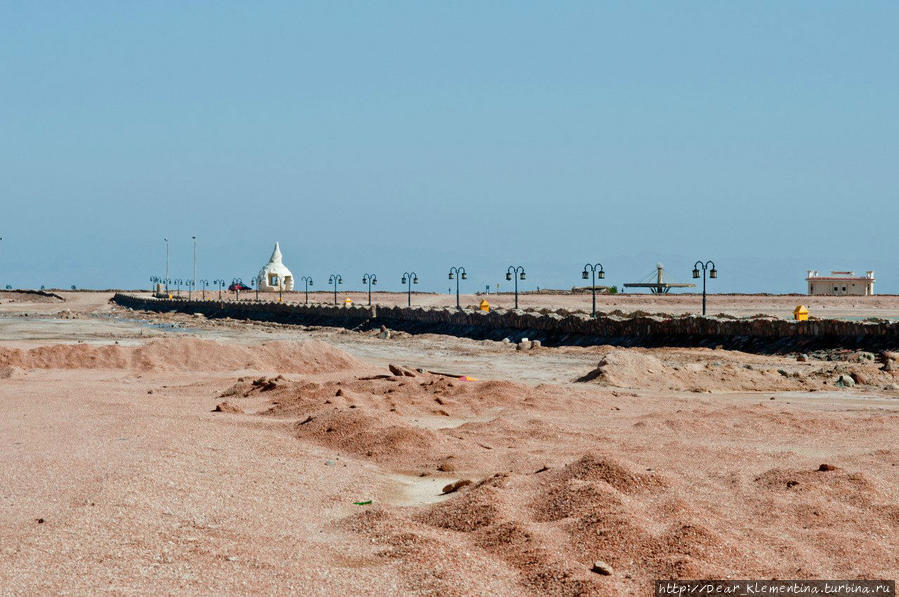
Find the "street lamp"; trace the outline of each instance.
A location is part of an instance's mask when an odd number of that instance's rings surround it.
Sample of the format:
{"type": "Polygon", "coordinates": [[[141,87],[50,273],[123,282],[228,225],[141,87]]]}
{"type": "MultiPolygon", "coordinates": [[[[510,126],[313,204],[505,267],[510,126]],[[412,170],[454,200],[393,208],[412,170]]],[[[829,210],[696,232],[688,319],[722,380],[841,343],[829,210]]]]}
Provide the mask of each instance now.
{"type": "Polygon", "coordinates": [[[717,270],[714,262],[710,260],[704,263],[699,259],[694,266],[692,273],[694,279],[698,279],[700,276],[700,267],[702,270],[703,286],[703,290],[702,313],[704,317],[706,314],[706,273],[708,269],[708,277],[715,279],[717,278],[717,270]]]}
{"type": "Polygon", "coordinates": [[[338,274],[330,274],[328,284],[333,284],[334,288],[334,304],[337,305],[337,285],[342,283],[342,275],[338,274]]]}
{"type": "Polygon", "coordinates": [[[309,286],[313,286],[313,282],[311,276],[302,276],[301,281],[305,282],[305,304],[308,304],[308,298],[309,286]]]}
{"type": "MultiPolygon", "coordinates": [[[[154,285],[160,282],[161,282],[162,279],[157,276],[151,276],[150,279],[151,284],[154,285]]],[[[151,293],[155,293],[155,288],[151,286],[151,293]]]]}
{"type": "Polygon", "coordinates": [[[165,290],[167,295],[169,291],[168,283],[170,282],[169,277],[169,243],[167,238],[164,238],[166,259],[165,262],[165,290]]]}
{"type": "Polygon", "coordinates": [[[456,279],[456,287],[457,309],[461,309],[460,302],[460,297],[459,280],[467,280],[467,274],[464,267],[451,267],[449,271],[449,279],[451,280],[456,279]]]}
{"type": "Polygon", "coordinates": [[[193,242],[193,276],[192,281],[196,282],[197,278],[197,239],[196,235],[192,236],[193,242]]]}
{"type": "Polygon", "coordinates": [[[225,280],[223,279],[217,279],[213,281],[213,284],[218,285],[219,289],[219,301],[223,300],[222,299],[222,292],[225,284],[225,280]]]}
{"type": "Polygon", "coordinates": [[[195,283],[194,279],[188,279],[184,281],[186,285],[189,293],[188,300],[192,300],[192,290],[195,285],[195,283]]]}
{"type": "Polygon", "coordinates": [[[203,280],[199,280],[199,281],[202,286],[202,300],[206,301],[205,300],[205,293],[209,283],[208,279],[201,279],[203,280]]]}
{"type": "Polygon", "coordinates": [[[404,272],[401,283],[403,284],[407,284],[407,298],[408,296],[407,305],[411,308],[411,285],[419,282],[417,274],[414,272],[404,272]]]}
{"type": "Polygon", "coordinates": [[[232,286],[233,284],[235,289],[236,295],[236,300],[239,301],[239,295],[241,288],[242,284],[243,286],[242,278],[238,277],[232,279],[232,286]]]}
{"type": "Polygon", "coordinates": [[[582,274],[582,279],[589,279],[588,272],[592,272],[592,316],[596,318],[596,278],[603,279],[605,278],[605,273],[602,264],[598,263],[592,265],[588,263],[584,267],[582,274]]]}
{"type": "Polygon", "coordinates": [[[183,280],[179,278],[175,278],[174,282],[177,288],[177,296],[180,300],[180,290],[182,283],[183,285],[183,280]]]}
{"type": "Polygon", "coordinates": [[[377,278],[375,274],[365,273],[362,277],[362,284],[368,284],[368,305],[371,306],[371,286],[377,284],[377,278]]]}
{"type": "Polygon", "coordinates": [[[509,266],[506,275],[506,281],[512,281],[514,277],[515,285],[514,284],[515,291],[515,309],[518,309],[519,304],[518,299],[518,280],[525,280],[526,278],[525,272],[523,266],[516,266],[518,267],[509,266]]]}

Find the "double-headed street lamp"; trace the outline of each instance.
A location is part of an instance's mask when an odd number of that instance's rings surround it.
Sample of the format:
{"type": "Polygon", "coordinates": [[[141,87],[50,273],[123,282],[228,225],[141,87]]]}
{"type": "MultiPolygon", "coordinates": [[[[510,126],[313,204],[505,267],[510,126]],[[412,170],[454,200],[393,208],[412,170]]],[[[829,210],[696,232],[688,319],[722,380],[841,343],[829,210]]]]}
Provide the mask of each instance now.
{"type": "Polygon", "coordinates": [[[308,304],[308,300],[309,286],[313,286],[313,282],[311,276],[302,276],[301,281],[305,282],[305,304],[308,304]]]}
{"type": "Polygon", "coordinates": [[[401,283],[403,284],[407,284],[407,305],[411,307],[411,284],[419,284],[418,275],[414,272],[404,272],[401,283]]]}
{"type": "Polygon", "coordinates": [[[181,285],[183,284],[183,280],[177,277],[174,281],[175,286],[176,284],[177,290],[177,296],[180,300],[181,294],[180,296],[181,285]]]}
{"type": "Polygon", "coordinates": [[[333,292],[334,294],[334,304],[337,305],[337,285],[342,283],[342,275],[338,274],[330,274],[328,284],[333,284],[334,288],[333,292]]]}
{"type": "Polygon", "coordinates": [[[377,284],[377,278],[375,274],[365,273],[362,277],[362,283],[368,285],[368,305],[371,306],[371,286],[377,284]]]}
{"type": "Polygon", "coordinates": [[[207,289],[209,283],[208,279],[201,279],[199,281],[202,287],[202,300],[206,301],[205,297],[206,287],[207,289]]]}
{"type": "Polygon", "coordinates": [[[223,289],[225,285],[225,280],[223,279],[217,279],[213,281],[213,284],[218,285],[219,289],[219,301],[223,300],[222,299],[222,295],[223,289]]]}
{"type": "Polygon", "coordinates": [[[243,278],[237,277],[232,279],[232,284],[235,290],[236,294],[236,300],[239,301],[239,294],[243,284],[242,279],[243,278]]]}
{"type": "Polygon", "coordinates": [[[706,314],[706,272],[708,269],[708,277],[715,279],[717,278],[717,270],[714,262],[710,260],[704,263],[699,259],[694,266],[692,273],[694,279],[698,279],[700,276],[700,268],[702,269],[703,285],[702,313],[704,317],[706,314]]]}
{"type": "Polygon", "coordinates": [[[192,300],[192,290],[195,286],[195,283],[194,279],[186,279],[185,283],[188,289],[189,297],[188,295],[188,300],[192,300]]]}
{"type": "Polygon", "coordinates": [[[525,272],[523,266],[509,266],[506,275],[506,281],[512,281],[514,277],[515,282],[514,286],[515,290],[515,309],[518,309],[519,304],[518,299],[518,280],[525,280],[526,278],[525,272]]]}
{"type": "MultiPolygon", "coordinates": [[[[161,282],[162,280],[163,279],[157,276],[151,276],[150,279],[151,284],[155,285],[161,282]]],[[[151,288],[151,293],[155,294],[156,290],[155,286],[151,288]]]]}
{"type": "Polygon", "coordinates": [[[451,280],[456,279],[456,289],[457,309],[461,309],[460,302],[460,297],[459,280],[467,280],[467,273],[465,270],[465,268],[460,266],[461,267],[451,267],[449,271],[449,279],[451,280]]]}
{"type": "Polygon", "coordinates": [[[588,272],[592,272],[592,316],[596,318],[596,278],[603,279],[605,278],[605,273],[602,264],[598,263],[592,265],[588,263],[584,267],[582,274],[582,279],[589,279],[588,272]]]}

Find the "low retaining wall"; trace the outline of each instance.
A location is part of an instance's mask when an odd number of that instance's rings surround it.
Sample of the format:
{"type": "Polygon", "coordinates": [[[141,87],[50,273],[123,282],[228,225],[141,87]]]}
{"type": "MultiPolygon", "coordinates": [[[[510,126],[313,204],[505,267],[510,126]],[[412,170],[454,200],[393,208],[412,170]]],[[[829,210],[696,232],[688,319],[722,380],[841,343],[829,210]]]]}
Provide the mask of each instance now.
{"type": "Polygon", "coordinates": [[[629,346],[718,346],[755,352],[781,352],[840,347],[873,350],[889,350],[899,348],[899,323],[826,320],[799,322],[772,319],[736,320],[691,316],[667,318],[652,316],[625,317],[601,316],[595,319],[585,314],[542,313],[500,309],[489,312],[448,308],[308,305],[255,301],[230,302],[174,300],[136,297],[117,293],[112,300],[119,305],[133,309],[160,312],[200,313],[209,318],[230,318],[304,325],[331,326],[366,329],[385,325],[389,328],[416,333],[442,333],[479,339],[528,338],[541,340],[545,345],[574,345],[607,344],[629,346]]]}

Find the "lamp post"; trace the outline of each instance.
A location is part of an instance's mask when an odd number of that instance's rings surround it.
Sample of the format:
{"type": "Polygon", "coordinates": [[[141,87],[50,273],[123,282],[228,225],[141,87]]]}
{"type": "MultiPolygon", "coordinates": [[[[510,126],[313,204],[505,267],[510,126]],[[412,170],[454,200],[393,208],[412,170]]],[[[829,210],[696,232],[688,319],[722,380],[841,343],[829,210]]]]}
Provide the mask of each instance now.
{"type": "Polygon", "coordinates": [[[176,284],[177,290],[177,296],[180,300],[180,291],[183,280],[177,277],[174,281],[175,286],[176,284]]]}
{"type": "Polygon", "coordinates": [[[192,280],[194,284],[197,279],[197,239],[196,235],[192,236],[193,244],[193,276],[192,280]]]}
{"type": "Polygon", "coordinates": [[[702,269],[703,287],[702,314],[706,316],[706,273],[708,269],[708,277],[715,279],[717,278],[717,270],[714,262],[710,260],[704,263],[700,260],[695,263],[692,273],[694,279],[700,278],[700,268],[702,269]]]}
{"type": "Polygon", "coordinates": [[[364,273],[362,277],[362,284],[368,284],[368,305],[371,306],[371,286],[377,284],[377,278],[375,274],[364,273]]]}
{"type": "Polygon", "coordinates": [[[451,267],[449,271],[449,279],[451,280],[456,279],[456,287],[457,309],[461,309],[460,302],[460,297],[459,280],[467,280],[467,273],[465,270],[465,268],[460,266],[461,267],[451,267]]]}
{"type": "Polygon", "coordinates": [[[403,284],[407,284],[407,306],[411,307],[411,285],[419,282],[417,274],[414,272],[404,272],[401,283],[403,284]]]}
{"type": "Polygon", "coordinates": [[[219,289],[219,300],[221,303],[222,299],[222,294],[225,283],[225,279],[217,279],[213,281],[213,284],[218,285],[219,289]]]}
{"type": "MultiPolygon", "coordinates": [[[[151,276],[149,280],[150,280],[151,284],[152,285],[154,285],[160,282],[161,280],[162,279],[157,276],[151,276]]],[[[151,286],[151,294],[155,294],[155,287],[151,286]]]]}
{"type": "Polygon", "coordinates": [[[239,301],[239,295],[241,287],[243,283],[242,278],[238,277],[232,279],[232,286],[233,284],[235,289],[236,295],[236,300],[239,301]]]}
{"type": "Polygon", "coordinates": [[[206,301],[205,297],[206,287],[207,289],[209,283],[208,279],[203,279],[199,281],[202,287],[202,300],[206,301]]]}
{"type": "Polygon", "coordinates": [[[511,281],[514,277],[515,301],[515,309],[518,309],[519,304],[518,297],[518,280],[525,280],[526,278],[525,272],[523,266],[509,266],[506,275],[506,280],[511,281]]]}
{"type": "Polygon", "coordinates": [[[330,274],[328,284],[333,284],[334,288],[334,304],[337,305],[337,285],[342,283],[342,275],[338,274],[330,274]]]}
{"type": "Polygon", "coordinates": [[[169,243],[167,238],[164,238],[165,248],[165,254],[166,258],[165,263],[165,290],[168,295],[169,289],[168,285],[169,283],[169,243]]]}
{"type": "Polygon", "coordinates": [[[596,278],[605,279],[605,273],[602,264],[598,263],[592,265],[588,263],[584,267],[582,274],[582,279],[588,279],[588,272],[592,272],[592,283],[591,287],[592,291],[592,316],[596,318],[596,278]]]}
{"type": "Polygon", "coordinates": [[[194,279],[186,279],[185,283],[188,289],[189,297],[188,295],[188,300],[192,300],[192,290],[195,285],[195,283],[194,279]]]}
{"type": "Polygon", "coordinates": [[[309,286],[313,286],[313,282],[311,276],[302,276],[301,281],[305,282],[305,304],[308,304],[308,298],[309,286]]]}

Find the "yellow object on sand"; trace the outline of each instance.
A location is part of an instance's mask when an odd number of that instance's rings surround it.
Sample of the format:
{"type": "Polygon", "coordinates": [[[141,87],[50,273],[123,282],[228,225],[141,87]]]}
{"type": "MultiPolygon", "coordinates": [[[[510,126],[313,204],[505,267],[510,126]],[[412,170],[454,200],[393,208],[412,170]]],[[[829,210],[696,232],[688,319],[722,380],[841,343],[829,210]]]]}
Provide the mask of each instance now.
{"type": "Polygon", "coordinates": [[[353,303],[352,299],[348,297],[346,297],[344,302],[346,306],[351,306],[353,303]]]}
{"type": "Polygon", "coordinates": [[[491,311],[490,310],[489,302],[486,299],[482,299],[482,300],[479,307],[481,311],[487,312],[491,311]]]}
{"type": "Polygon", "coordinates": [[[799,305],[794,309],[793,313],[795,321],[807,321],[809,317],[809,312],[807,308],[803,305],[799,305]]]}
{"type": "Polygon", "coordinates": [[[462,375],[464,376],[461,376],[457,379],[464,381],[478,381],[478,379],[473,377],[462,375]]]}

